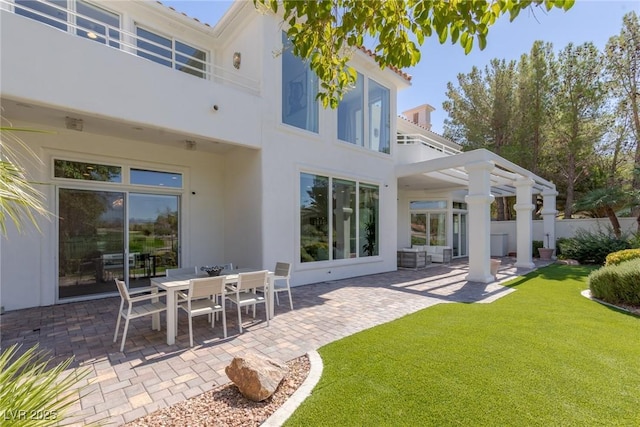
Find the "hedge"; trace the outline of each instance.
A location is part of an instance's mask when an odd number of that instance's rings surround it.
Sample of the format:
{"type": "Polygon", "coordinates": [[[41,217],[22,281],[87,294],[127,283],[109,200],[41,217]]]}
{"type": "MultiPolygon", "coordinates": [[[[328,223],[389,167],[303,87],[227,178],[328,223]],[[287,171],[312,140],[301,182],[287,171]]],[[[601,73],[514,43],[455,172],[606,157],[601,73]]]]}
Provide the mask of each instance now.
{"type": "Polygon", "coordinates": [[[619,303],[640,306],[640,257],[617,265],[612,265],[606,266],[592,272],[588,277],[588,281],[592,296],[609,303],[615,304],[619,303]]]}
{"type": "Polygon", "coordinates": [[[606,256],[605,266],[613,265],[617,265],[623,262],[628,261],[634,259],[640,258],[640,249],[629,249],[625,250],[614,252],[606,256]]]}

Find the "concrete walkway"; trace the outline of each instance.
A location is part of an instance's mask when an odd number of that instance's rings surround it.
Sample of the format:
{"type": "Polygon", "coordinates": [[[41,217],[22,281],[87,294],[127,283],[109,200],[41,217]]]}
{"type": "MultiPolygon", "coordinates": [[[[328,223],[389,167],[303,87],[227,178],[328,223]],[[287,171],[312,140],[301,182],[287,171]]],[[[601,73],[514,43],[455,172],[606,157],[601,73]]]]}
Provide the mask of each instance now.
{"type": "Polygon", "coordinates": [[[119,425],[202,393],[228,381],[224,369],[234,357],[250,350],[285,362],[338,339],[440,303],[470,302],[489,303],[513,291],[498,284],[527,272],[513,267],[514,259],[503,258],[497,282],[490,284],[473,283],[465,280],[467,266],[462,260],[447,266],[436,265],[422,270],[405,270],[296,287],[292,289],[294,308],[291,312],[283,297],[269,328],[264,321],[264,308],[259,308],[255,319],[243,313],[244,334],[238,335],[237,315],[233,308],[227,306],[228,338],[223,340],[221,324],[212,331],[205,316],[194,319],[194,347],[190,348],[186,315],[181,314],[176,345],[166,345],[166,328],[159,332],[151,330],[148,317],[131,321],[124,353],[119,352],[119,343],[112,343],[119,297],[8,312],[0,316],[2,348],[19,342],[24,350],[36,343],[59,361],[74,355],[74,366],[88,367],[90,384],[84,391],[84,397],[69,413],[75,416],[69,420],[80,426],[100,419],[108,425],[119,425]]]}

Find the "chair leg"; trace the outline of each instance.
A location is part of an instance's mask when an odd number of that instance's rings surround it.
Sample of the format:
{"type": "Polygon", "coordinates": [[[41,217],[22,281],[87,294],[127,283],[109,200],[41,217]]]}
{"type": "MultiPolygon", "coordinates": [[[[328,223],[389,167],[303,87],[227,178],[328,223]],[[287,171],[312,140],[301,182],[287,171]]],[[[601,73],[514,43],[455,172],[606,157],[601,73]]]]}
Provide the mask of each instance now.
{"type": "Polygon", "coordinates": [[[223,310],[221,315],[222,319],[223,325],[224,338],[227,338],[227,329],[226,318],[226,314],[223,306],[223,310]]]}
{"type": "Polygon", "coordinates": [[[117,337],[119,329],[119,327],[121,319],[121,314],[119,311],[117,319],[116,327],[114,335],[114,341],[113,339],[114,344],[117,340],[117,337]]]}
{"type": "Polygon", "coordinates": [[[123,334],[122,341],[121,345],[120,352],[123,352],[127,334],[129,323],[129,317],[127,317],[125,321],[124,329],[123,334]]]}
{"type": "Polygon", "coordinates": [[[291,292],[289,287],[288,290],[289,298],[290,302],[290,306],[291,310],[293,310],[293,306],[291,292]]]}
{"type": "Polygon", "coordinates": [[[192,321],[192,317],[190,313],[188,318],[189,324],[189,329],[190,343],[190,347],[193,347],[193,336],[192,321]]]}
{"type": "Polygon", "coordinates": [[[243,331],[242,326],[241,309],[241,307],[238,303],[238,308],[237,306],[238,312],[238,320],[239,330],[241,334],[243,331]]]}
{"type": "Polygon", "coordinates": [[[276,302],[279,307],[279,298],[278,293],[279,292],[275,291],[276,302]]]}

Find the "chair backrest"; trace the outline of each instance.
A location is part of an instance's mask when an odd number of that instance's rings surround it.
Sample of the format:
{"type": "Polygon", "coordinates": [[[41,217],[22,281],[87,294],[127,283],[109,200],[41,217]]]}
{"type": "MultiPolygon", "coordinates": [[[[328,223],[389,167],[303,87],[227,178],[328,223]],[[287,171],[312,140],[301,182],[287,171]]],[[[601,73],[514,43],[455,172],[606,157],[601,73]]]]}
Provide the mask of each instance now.
{"type": "Polygon", "coordinates": [[[121,297],[124,301],[129,301],[130,297],[128,291],[126,283],[116,278],[115,280],[119,293],[121,297]]]}
{"type": "Polygon", "coordinates": [[[192,299],[202,298],[224,293],[225,283],[225,276],[217,276],[215,277],[210,277],[194,279],[190,280],[189,292],[188,296],[192,299]]]}
{"type": "Polygon", "coordinates": [[[278,262],[277,261],[274,273],[275,276],[285,277],[289,277],[290,276],[291,266],[292,265],[288,263],[278,262]]]}
{"type": "Polygon", "coordinates": [[[179,275],[190,274],[197,274],[197,271],[195,265],[194,267],[168,269],[166,269],[166,275],[167,277],[179,275]]]}
{"type": "Polygon", "coordinates": [[[251,272],[238,274],[238,278],[237,287],[238,291],[256,288],[260,287],[264,287],[266,285],[268,270],[262,270],[264,271],[251,272]]]}

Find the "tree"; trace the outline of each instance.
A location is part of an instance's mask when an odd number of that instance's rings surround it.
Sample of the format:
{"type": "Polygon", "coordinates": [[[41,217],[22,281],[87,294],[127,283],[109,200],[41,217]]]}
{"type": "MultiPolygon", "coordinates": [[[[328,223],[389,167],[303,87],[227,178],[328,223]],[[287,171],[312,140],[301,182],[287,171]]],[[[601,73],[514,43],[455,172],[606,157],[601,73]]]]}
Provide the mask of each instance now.
{"type": "MultiPolygon", "coordinates": [[[[634,165],[636,170],[640,170],[640,22],[638,16],[635,12],[629,12],[623,18],[623,26],[619,35],[610,38],[605,48],[605,61],[607,74],[612,92],[617,99],[621,113],[629,117],[632,138],[632,142],[635,147],[634,165]]],[[[632,185],[633,190],[640,190],[640,174],[636,173],[633,178],[632,185]]],[[[638,217],[638,229],[640,232],[640,205],[634,212],[638,217]]]]}
{"type": "Polygon", "coordinates": [[[462,46],[467,54],[471,51],[476,40],[481,50],[485,47],[489,28],[500,17],[508,14],[511,20],[515,19],[522,10],[534,6],[542,6],[549,10],[553,8],[571,9],[575,0],[457,0],[441,1],[419,0],[326,0],[310,1],[288,0],[254,0],[254,4],[276,13],[280,12],[286,26],[286,33],[292,44],[294,55],[309,61],[310,67],[317,75],[321,82],[318,97],[326,107],[336,108],[345,91],[354,85],[357,75],[354,69],[347,65],[355,50],[365,45],[365,39],[372,41],[374,57],[380,67],[406,68],[417,64],[421,58],[419,47],[426,38],[436,33],[441,44],[449,40],[462,46]]]}
{"type": "Polygon", "coordinates": [[[554,162],[557,181],[566,185],[566,196],[564,218],[571,218],[573,214],[573,205],[575,198],[575,188],[578,182],[585,177],[594,158],[595,146],[605,133],[606,116],[605,111],[607,91],[601,77],[603,72],[601,57],[596,47],[591,42],[576,46],[571,43],[561,51],[553,68],[552,89],[553,100],[550,141],[546,148],[547,159],[554,162]]]}

